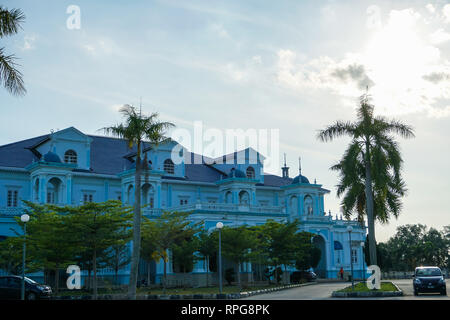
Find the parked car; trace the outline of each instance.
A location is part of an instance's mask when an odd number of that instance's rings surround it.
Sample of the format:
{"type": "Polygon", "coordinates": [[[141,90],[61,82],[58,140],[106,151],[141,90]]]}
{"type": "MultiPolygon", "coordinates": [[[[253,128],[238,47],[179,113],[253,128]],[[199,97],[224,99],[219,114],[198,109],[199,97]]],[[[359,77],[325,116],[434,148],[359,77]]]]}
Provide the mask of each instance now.
{"type": "Polygon", "coordinates": [[[436,267],[417,267],[413,276],[414,280],[413,279],[414,295],[418,295],[419,293],[426,292],[437,292],[443,295],[447,295],[446,289],[446,285],[444,276],[440,268],[436,267]]]}
{"type": "Polygon", "coordinates": [[[291,275],[291,283],[299,283],[301,279],[304,279],[308,281],[314,281],[317,279],[317,275],[314,272],[310,271],[294,271],[291,275]]]}
{"type": "MultiPolygon", "coordinates": [[[[0,276],[0,300],[21,299],[22,281],[22,276],[0,276]]],[[[43,299],[47,299],[51,297],[52,291],[51,287],[46,285],[40,284],[33,280],[25,276],[25,299],[30,300],[43,299]]]]}

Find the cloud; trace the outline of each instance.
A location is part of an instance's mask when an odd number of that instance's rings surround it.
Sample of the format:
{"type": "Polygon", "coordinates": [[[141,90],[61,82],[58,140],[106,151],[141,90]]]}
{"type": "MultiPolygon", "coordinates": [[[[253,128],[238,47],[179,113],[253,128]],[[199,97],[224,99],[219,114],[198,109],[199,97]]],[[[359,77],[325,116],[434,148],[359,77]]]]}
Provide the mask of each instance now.
{"type": "Polygon", "coordinates": [[[34,45],[37,39],[37,36],[34,34],[30,35],[25,35],[24,38],[24,43],[21,49],[24,51],[31,50],[35,48],[35,45],[34,45]]]}
{"type": "Polygon", "coordinates": [[[343,68],[337,68],[331,75],[336,77],[340,79],[345,82],[352,80],[356,82],[359,89],[363,90],[368,86],[370,87],[374,85],[374,82],[370,79],[366,73],[365,67],[360,64],[353,64],[343,68]]]}
{"type": "Polygon", "coordinates": [[[428,4],[427,3],[426,8],[430,13],[435,13],[436,9],[435,9],[434,5],[430,4],[428,4]]]}
{"type": "Polygon", "coordinates": [[[424,79],[431,82],[435,84],[437,84],[443,81],[447,81],[450,80],[450,74],[442,72],[433,72],[429,74],[423,76],[423,80],[424,79]]]}
{"type": "Polygon", "coordinates": [[[114,56],[112,55],[121,56],[129,56],[129,52],[128,52],[123,48],[117,45],[115,41],[109,38],[103,37],[91,37],[80,41],[79,45],[83,51],[90,55],[95,57],[106,56],[114,56]]]}
{"type": "Polygon", "coordinates": [[[450,4],[446,4],[442,9],[443,17],[444,15],[444,20],[446,23],[450,23],[450,4]]]}
{"type": "Polygon", "coordinates": [[[359,61],[359,56],[352,54],[348,54],[346,58],[338,62],[327,56],[323,56],[309,60],[305,56],[297,54],[290,50],[283,49],[278,51],[277,75],[277,79],[280,83],[292,88],[300,90],[309,89],[322,90],[320,89],[330,90],[336,93],[347,96],[359,95],[361,90],[368,85],[372,85],[373,81],[369,77],[366,72],[365,68],[359,61]]]}
{"type": "Polygon", "coordinates": [[[450,62],[444,53],[436,46],[450,40],[450,35],[442,28],[433,26],[434,32],[429,32],[430,28],[423,28],[426,19],[412,8],[401,10],[391,10],[385,23],[373,32],[367,42],[365,48],[356,52],[349,52],[341,59],[337,59],[327,56],[321,56],[317,58],[307,58],[300,53],[287,49],[280,49],[277,54],[277,80],[280,84],[297,91],[301,94],[311,94],[311,89],[324,91],[341,96],[345,101],[357,97],[364,92],[367,85],[377,107],[376,112],[387,115],[398,115],[422,112],[432,117],[443,117],[450,116],[450,62]]]}
{"type": "Polygon", "coordinates": [[[210,28],[211,28],[211,30],[221,38],[230,38],[230,36],[228,32],[223,26],[224,25],[218,24],[212,24],[210,28]]]}
{"type": "Polygon", "coordinates": [[[431,43],[436,45],[444,43],[450,40],[450,33],[449,33],[443,30],[445,29],[440,28],[430,35],[430,41],[431,43]]]}

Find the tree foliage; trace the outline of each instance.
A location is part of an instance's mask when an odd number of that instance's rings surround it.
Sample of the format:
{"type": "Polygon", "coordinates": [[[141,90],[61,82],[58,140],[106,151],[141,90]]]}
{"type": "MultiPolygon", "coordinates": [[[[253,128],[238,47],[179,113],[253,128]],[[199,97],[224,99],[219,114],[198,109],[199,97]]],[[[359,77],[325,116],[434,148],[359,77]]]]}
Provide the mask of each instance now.
{"type": "MultiPolygon", "coordinates": [[[[25,94],[26,92],[21,72],[17,68],[16,58],[14,54],[9,55],[5,53],[5,48],[1,47],[0,50],[0,81],[7,91],[14,95],[20,96],[25,94]]],[[[22,27],[21,26],[25,19],[24,13],[19,9],[13,9],[9,10],[1,6],[0,7],[0,38],[1,38],[17,34],[22,27]]]]}
{"type": "Polygon", "coordinates": [[[415,267],[423,265],[430,265],[437,266],[441,268],[448,268],[450,260],[449,251],[450,253],[450,240],[448,236],[448,226],[444,227],[441,232],[433,228],[428,229],[425,225],[419,224],[411,225],[409,224],[398,227],[395,235],[390,238],[386,243],[379,243],[378,248],[381,260],[380,268],[385,271],[393,270],[394,271],[413,271],[415,267]]]}
{"type": "Polygon", "coordinates": [[[143,170],[146,178],[148,177],[148,169],[147,152],[143,162],[141,158],[145,139],[155,147],[169,139],[165,137],[165,131],[175,125],[169,122],[163,122],[158,120],[159,113],[153,113],[148,116],[144,115],[134,107],[129,105],[125,105],[119,110],[125,118],[125,123],[103,128],[103,132],[126,140],[130,149],[136,146],[135,167],[135,184],[133,227],[133,244],[130,271],[130,276],[128,292],[130,299],[136,299],[136,289],[141,248],[141,175],[143,170]]]}
{"type": "Polygon", "coordinates": [[[415,136],[412,127],[395,120],[389,120],[384,117],[374,115],[374,107],[370,102],[369,94],[361,95],[356,122],[337,121],[319,132],[317,136],[321,141],[331,141],[336,138],[344,136],[350,137],[351,141],[340,161],[330,168],[339,172],[340,178],[337,187],[337,193],[339,197],[343,197],[341,204],[344,214],[348,218],[355,212],[359,221],[363,221],[366,215],[368,223],[369,251],[371,264],[377,264],[376,253],[375,226],[375,219],[386,224],[393,215],[397,219],[402,207],[401,198],[405,195],[406,189],[405,183],[401,176],[401,171],[403,162],[398,144],[392,135],[397,134],[404,138],[410,138],[415,136]]]}

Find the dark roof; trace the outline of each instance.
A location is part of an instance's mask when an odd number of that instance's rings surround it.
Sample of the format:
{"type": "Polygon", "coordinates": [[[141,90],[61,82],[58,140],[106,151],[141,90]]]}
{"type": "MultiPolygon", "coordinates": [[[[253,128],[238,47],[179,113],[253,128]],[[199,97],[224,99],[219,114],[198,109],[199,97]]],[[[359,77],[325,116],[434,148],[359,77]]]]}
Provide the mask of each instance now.
{"type": "Polygon", "coordinates": [[[264,186],[270,186],[279,187],[287,185],[289,185],[292,183],[292,179],[290,178],[285,178],[278,176],[270,174],[264,174],[264,186]]]}
{"type": "Polygon", "coordinates": [[[39,144],[43,140],[47,139],[50,135],[44,135],[37,137],[1,146],[0,147],[0,166],[9,167],[16,167],[23,168],[30,164],[34,161],[38,161],[39,159],[36,155],[27,148],[39,144]]]}
{"type": "Polygon", "coordinates": [[[188,181],[211,182],[215,182],[221,179],[221,173],[210,166],[203,164],[185,164],[185,174],[188,181]]]}
{"type": "MultiPolygon", "coordinates": [[[[79,169],[73,169],[77,172],[90,172],[94,173],[115,175],[131,167],[132,163],[123,156],[135,152],[135,148],[129,149],[126,140],[110,137],[96,136],[88,135],[92,139],[91,146],[91,164],[90,162],[91,171],[79,169]]],[[[31,150],[32,147],[39,145],[48,139],[50,134],[37,137],[1,146],[0,147],[0,166],[9,167],[24,168],[32,163],[40,160],[31,150]]],[[[227,174],[207,163],[202,159],[203,164],[185,164],[185,178],[180,178],[180,180],[204,182],[215,182],[227,178],[227,174]]],[[[269,174],[264,174],[264,186],[271,186],[278,187],[290,184],[292,179],[269,174]]],[[[194,156],[199,156],[190,152],[191,159],[194,160],[194,156]]]]}
{"type": "Polygon", "coordinates": [[[299,176],[296,176],[292,182],[292,184],[303,183],[309,184],[310,183],[307,177],[306,177],[302,175],[297,175],[299,176]]]}

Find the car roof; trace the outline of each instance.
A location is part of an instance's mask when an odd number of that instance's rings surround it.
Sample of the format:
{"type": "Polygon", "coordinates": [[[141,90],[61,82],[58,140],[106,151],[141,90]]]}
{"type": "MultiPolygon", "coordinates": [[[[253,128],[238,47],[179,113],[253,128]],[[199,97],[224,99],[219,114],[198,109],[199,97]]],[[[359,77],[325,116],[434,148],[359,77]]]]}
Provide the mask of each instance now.
{"type": "Polygon", "coordinates": [[[440,269],[439,267],[435,266],[423,266],[419,267],[416,267],[416,269],[427,269],[431,268],[440,269]]]}

